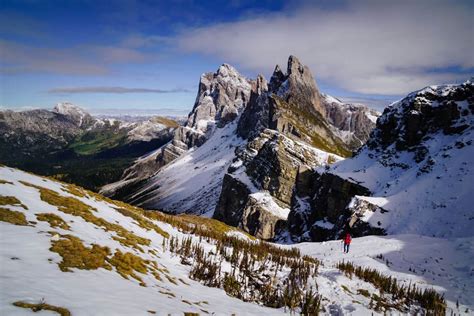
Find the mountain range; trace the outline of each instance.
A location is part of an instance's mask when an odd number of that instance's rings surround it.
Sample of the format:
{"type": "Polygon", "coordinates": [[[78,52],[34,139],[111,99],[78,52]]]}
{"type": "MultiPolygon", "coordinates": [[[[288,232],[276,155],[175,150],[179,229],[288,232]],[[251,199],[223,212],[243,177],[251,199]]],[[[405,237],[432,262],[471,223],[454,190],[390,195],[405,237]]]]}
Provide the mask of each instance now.
{"type": "Polygon", "coordinates": [[[94,117],[73,104],[60,103],[52,110],[0,111],[0,205],[0,276],[8,286],[0,295],[0,312],[8,314],[26,310],[51,310],[63,315],[112,313],[117,314],[204,313],[282,314],[296,312],[304,315],[329,314],[468,314],[472,311],[474,246],[472,197],[474,193],[474,86],[472,79],[460,84],[429,86],[413,92],[379,112],[361,104],[347,104],[320,91],[309,68],[290,55],[285,72],[277,65],[268,82],[261,74],[255,79],[247,79],[228,63],[201,76],[195,103],[184,123],[159,116],[135,121],[94,117]],[[342,253],[340,240],[348,231],[354,239],[350,253],[342,253]]]}
{"type": "Polygon", "coordinates": [[[166,143],[171,139],[173,131],[179,125],[175,121],[162,117],[158,117],[132,122],[104,118],[100,119],[92,116],[82,109],[70,103],[58,103],[52,111],[42,109],[18,112],[9,110],[0,112],[0,162],[40,174],[53,176],[59,179],[79,184],[90,189],[96,190],[106,183],[119,179],[123,171],[138,157],[166,143]]]}

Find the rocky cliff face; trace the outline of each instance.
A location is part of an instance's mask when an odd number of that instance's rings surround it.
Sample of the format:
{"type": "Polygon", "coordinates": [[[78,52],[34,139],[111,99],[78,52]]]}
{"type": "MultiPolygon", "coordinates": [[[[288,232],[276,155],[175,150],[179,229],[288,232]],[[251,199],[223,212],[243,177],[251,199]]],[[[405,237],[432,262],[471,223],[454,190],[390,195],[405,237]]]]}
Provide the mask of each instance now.
{"type": "Polygon", "coordinates": [[[335,131],[336,135],[339,136],[350,149],[354,151],[364,145],[369,138],[371,132],[375,127],[377,119],[380,115],[380,113],[367,107],[367,106],[359,104],[346,104],[328,95],[322,94],[323,105],[325,106],[326,112],[326,118],[329,123],[336,128],[335,131]]]}
{"type": "Polygon", "coordinates": [[[472,209],[469,200],[474,188],[472,161],[473,155],[474,85],[469,81],[460,85],[432,86],[410,94],[404,99],[387,108],[377,122],[377,126],[367,144],[353,158],[337,163],[326,170],[320,169],[314,174],[313,187],[301,205],[292,207],[288,221],[293,240],[326,240],[336,238],[345,230],[349,229],[356,235],[392,233],[414,233],[438,236],[463,236],[471,223],[469,214],[472,209]]]}
{"type": "Polygon", "coordinates": [[[352,151],[358,149],[368,138],[371,131],[375,126],[375,121],[380,114],[362,105],[345,104],[334,98],[320,93],[313,77],[308,67],[304,66],[296,57],[290,55],[285,75],[277,65],[268,85],[261,75],[257,80],[257,89],[251,94],[249,103],[240,120],[238,132],[241,137],[248,139],[254,138],[265,128],[270,128],[278,131],[293,139],[305,142],[314,147],[345,157],[350,156],[352,151]]]}
{"type": "Polygon", "coordinates": [[[297,142],[274,130],[265,129],[259,136],[247,143],[247,146],[236,149],[236,157],[223,181],[223,186],[215,212],[213,217],[231,225],[238,226],[262,239],[272,239],[278,231],[283,230],[286,226],[286,221],[295,191],[296,186],[306,187],[312,168],[340,160],[341,157],[316,149],[302,142],[297,142]],[[259,199],[254,196],[265,196],[259,199]]]}
{"type": "Polygon", "coordinates": [[[184,127],[178,128],[171,143],[138,160],[135,165],[126,171],[121,181],[106,187],[102,192],[147,208],[159,208],[171,213],[191,213],[212,216],[228,224],[241,227],[250,233],[264,239],[272,239],[280,232],[286,230],[288,214],[298,196],[310,191],[312,186],[311,179],[314,168],[328,165],[352,154],[352,149],[359,148],[352,136],[357,133],[358,140],[362,142],[374,123],[366,117],[371,113],[366,107],[346,105],[320,93],[309,69],[294,56],[290,56],[285,74],[277,65],[269,83],[260,74],[254,82],[239,76],[237,71],[228,65],[221,66],[217,72],[205,74],[201,77],[197,99],[184,127]],[[358,131],[363,124],[365,131],[358,131]]]}
{"type": "Polygon", "coordinates": [[[216,128],[222,128],[237,117],[243,110],[249,100],[253,82],[240,75],[236,69],[227,64],[222,64],[215,73],[206,73],[201,76],[196,100],[193,109],[190,113],[184,126],[177,127],[171,142],[145,157],[138,159],[134,165],[127,169],[119,182],[103,187],[101,193],[131,202],[142,185],[150,184],[151,178],[164,166],[186,153],[189,149],[203,145],[213,134],[216,128]]]}
{"type": "Polygon", "coordinates": [[[237,132],[242,137],[249,140],[245,148],[236,150],[236,158],[223,182],[223,188],[213,217],[230,224],[239,226],[250,233],[264,239],[273,239],[287,228],[287,216],[281,216],[297,206],[297,201],[312,189],[312,168],[328,165],[351,154],[351,148],[358,148],[367,137],[375,123],[368,118],[371,112],[376,119],[377,114],[362,106],[354,106],[346,105],[333,98],[320,93],[309,69],[294,56],[290,56],[285,74],[277,65],[268,85],[263,77],[259,76],[256,82],[256,88],[251,93],[249,103],[240,119],[237,132]],[[251,197],[256,191],[266,195],[265,203],[251,197]],[[363,124],[365,130],[358,130],[363,124]]]}

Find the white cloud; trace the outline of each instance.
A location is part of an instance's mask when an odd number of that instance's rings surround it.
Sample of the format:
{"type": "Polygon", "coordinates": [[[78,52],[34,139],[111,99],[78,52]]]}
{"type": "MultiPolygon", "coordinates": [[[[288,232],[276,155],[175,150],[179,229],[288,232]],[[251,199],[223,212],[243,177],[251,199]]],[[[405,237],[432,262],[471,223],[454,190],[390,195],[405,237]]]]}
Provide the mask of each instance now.
{"type": "Polygon", "coordinates": [[[2,62],[0,65],[0,73],[7,74],[40,72],[79,75],[107,75],[110,71],[110,65],[115,64],[140,63],[144,63],[156,60],[158,56],[145,53],[137,49],[120,45],[115,46],[97,45],[77,45],[66,48],[44,47],[19,43],[0,39],[0,57],[2,62]]]}
{"type": "Polygon", "coordinates": [[[133,88],[110,86],[91,86],[87,87],[70,87],[54,88],[47,91],[48,93],[53,94],[69,94],[100,93],[115,94],[138,93],[156,93],[160,94],[169,93],[185,93],[192,92],[188,89],[177,88],[175,89],[162,89],[140,88],[133,88]]]}
{"type": "Polygon", "coordinates": [[[313,6],[305,6],[287,13],[262,15],[235,22],[218,24],[182,32],[174,41],[181,51],[203,53],[219,57],[248,69],[269,73],[276,63],[283,64],[290,53],[298,56],[302,62],[310,66],[316,78],[354,92],[372,94],[403,94],[427,85],[466,79],[470,75],[448,70],[455,66],[468,71],[474,67],[473,16],[473,6],[470,2],[442,1],[352,1],[350,5],[332,10],[322,10],[313,6]]]}

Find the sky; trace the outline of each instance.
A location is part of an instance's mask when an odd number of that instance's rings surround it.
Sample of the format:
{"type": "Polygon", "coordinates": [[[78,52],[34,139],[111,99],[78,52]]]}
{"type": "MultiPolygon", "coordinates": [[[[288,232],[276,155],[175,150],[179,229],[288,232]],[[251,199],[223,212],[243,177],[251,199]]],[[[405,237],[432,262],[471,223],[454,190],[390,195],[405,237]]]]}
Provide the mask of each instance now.
{"type": "Polygon", "coordinates": [[[309,66],[321,91],[346,101],[364,103],[379,110],[410,92],[432,84],[460,83],[474,76],[474,1],[467,0],[371,1],[367,0],[295,1],[263,0],[257,1],[235,0],[221,1],[67,0],[2,0],[0,7],[0,107],[18,109],[51,108],[58,102],[68,101],[83,107],[94,113],[140,113],[146,111],[172,115],[186,115],[194,104],[200,75],[205,72],[213,72],[223,63],[231,64],[247,77],[254,78],[260,73],[269,79],[276,64],[285,66],[289,54],[297,56],[301,62],[309,66]]]}

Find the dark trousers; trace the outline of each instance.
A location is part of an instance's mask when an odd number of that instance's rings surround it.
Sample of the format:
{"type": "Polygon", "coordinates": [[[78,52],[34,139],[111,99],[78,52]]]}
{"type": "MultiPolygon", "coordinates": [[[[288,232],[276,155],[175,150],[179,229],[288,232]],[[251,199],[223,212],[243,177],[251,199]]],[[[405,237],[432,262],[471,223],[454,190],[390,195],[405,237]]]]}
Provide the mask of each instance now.
{"type": "Polygon", "coordinates": [[[350,244],[346,243],[344,243],[344,252],[347,253],[349,252],[349,248],[350,244]]]}

